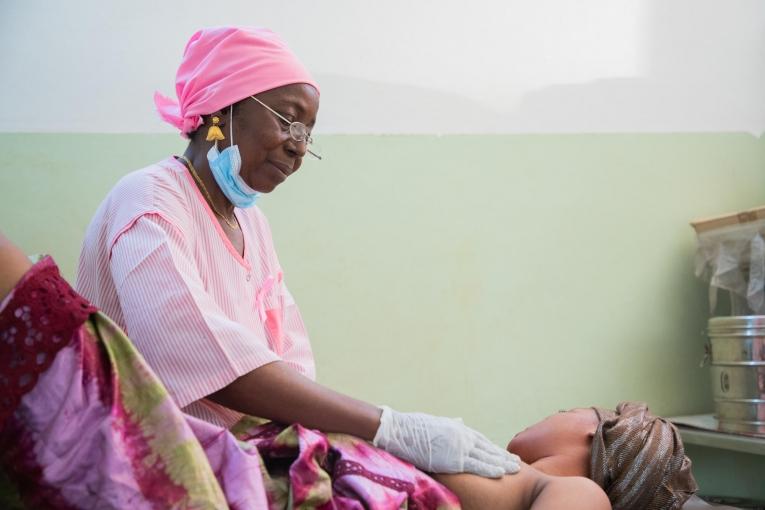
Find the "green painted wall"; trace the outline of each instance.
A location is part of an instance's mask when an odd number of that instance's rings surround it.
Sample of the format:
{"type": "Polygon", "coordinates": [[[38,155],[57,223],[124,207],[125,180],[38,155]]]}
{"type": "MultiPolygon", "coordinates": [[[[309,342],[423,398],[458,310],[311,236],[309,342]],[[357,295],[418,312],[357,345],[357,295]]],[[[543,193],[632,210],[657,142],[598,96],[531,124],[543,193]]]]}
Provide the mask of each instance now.
{"type": "Polygon", "coordinates": [[[759,509],[765,506],[765,457],[761,456],[732,451],[726,451],[695,445],[686,445],[686,452],[693,462],[692,470],[700,487],[700,494],[755,499],[760,503],[759,509]]]}
{"type": "MultiPolygon", "coordinates": [[[[659,414],[689,414],[711,410],[707,370],[699,368],[707,310],[705,285],[692,276],[695,239],[689,219],[765,204],[765,139],[743,134],[628,134],[622,135],[324,136],[324,162],[308,162],[297,175],[260,203],[271,221],[287,280],[300,305],[312,337],[321,381],[351,395],[403,409],[459,416],[503,445],[518,430],[556,409],[594,404],[613,407],[621,399],[644,399],[659,414]]],[[[182,140],[172,135],[0,135],[0,228],[30,252],[51,252],[72,278],[83,232],[99,201],[121,175],[183,149],[182,140]]]]}

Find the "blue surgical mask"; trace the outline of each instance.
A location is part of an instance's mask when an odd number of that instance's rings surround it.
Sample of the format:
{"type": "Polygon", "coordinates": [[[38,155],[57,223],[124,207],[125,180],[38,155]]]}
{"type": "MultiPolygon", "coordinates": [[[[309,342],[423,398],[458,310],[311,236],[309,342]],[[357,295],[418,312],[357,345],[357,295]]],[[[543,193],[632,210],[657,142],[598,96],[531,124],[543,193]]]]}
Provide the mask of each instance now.
{"type": "Polygon", "coordinates": [[[233,205],[238,208],[247,208],[253,206],[260,193],[250,187],[245,183],[240,174],[242,164],[238,146],[233,144],[233,106],[230,106],[230,135],[231,145],[221,152],[217,149],[217,141],[207,153],[207,159],[213,175],[222,192],[233,205]]]}

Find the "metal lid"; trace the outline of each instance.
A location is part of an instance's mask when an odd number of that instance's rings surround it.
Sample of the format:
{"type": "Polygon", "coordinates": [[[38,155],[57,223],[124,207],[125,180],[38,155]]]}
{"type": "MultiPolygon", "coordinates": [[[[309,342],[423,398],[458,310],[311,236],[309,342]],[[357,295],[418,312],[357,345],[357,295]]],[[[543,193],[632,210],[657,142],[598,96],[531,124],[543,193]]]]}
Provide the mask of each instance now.
{"type": "Polygon", "coordinates": [[[751,315],[747,316],[734,316],[714,317],[709,319],[708,324],[709,333],[721,331],[736,331],[752,329],[765,329],[765,315],[751,315]]]}

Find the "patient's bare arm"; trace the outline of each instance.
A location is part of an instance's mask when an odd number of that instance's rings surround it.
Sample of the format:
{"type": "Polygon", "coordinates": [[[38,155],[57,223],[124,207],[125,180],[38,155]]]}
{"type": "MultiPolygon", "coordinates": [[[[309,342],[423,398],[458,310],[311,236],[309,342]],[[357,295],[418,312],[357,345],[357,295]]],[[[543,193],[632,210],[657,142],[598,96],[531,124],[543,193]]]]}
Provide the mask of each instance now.
{"type": "Polygon", "coordinates": [[[32,265],[28,258],[16,247],[0,232],[0,302],[10,292],[28,269],[32,265]]]}

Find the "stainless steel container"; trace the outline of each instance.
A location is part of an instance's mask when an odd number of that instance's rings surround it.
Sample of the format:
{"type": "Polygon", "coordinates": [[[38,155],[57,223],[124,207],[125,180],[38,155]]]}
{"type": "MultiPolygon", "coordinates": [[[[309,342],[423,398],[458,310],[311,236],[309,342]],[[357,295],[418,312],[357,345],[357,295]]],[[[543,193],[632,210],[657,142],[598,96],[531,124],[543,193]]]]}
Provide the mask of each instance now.
{"type": "Polygon", "coordinates": [[[765,436],[765,316],[732,316],[710,318],[708,330],[713,393],[715,408],[720,430],[765,436]]]}

